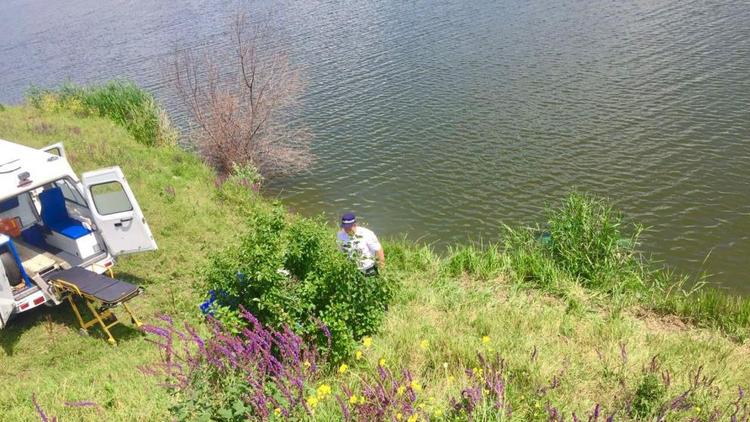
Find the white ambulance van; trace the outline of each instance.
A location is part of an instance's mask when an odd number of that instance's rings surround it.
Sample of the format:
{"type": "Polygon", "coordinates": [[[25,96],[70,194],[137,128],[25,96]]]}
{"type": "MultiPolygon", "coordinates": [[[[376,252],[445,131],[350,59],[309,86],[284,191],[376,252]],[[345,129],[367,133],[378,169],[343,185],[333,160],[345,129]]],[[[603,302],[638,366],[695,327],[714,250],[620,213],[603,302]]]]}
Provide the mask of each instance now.
{"type": "Polygon", "coordinates": [[[55,144],[40,150],[0,139],[0,329],[4,328],[12,316],[44,304],[51,306],[59,304],[61,299],[56,296],[45,279],[46,274],[75,267],[81,267],[101,275],[112,267],[117,256],[156,249],[157,245],[140,208],[120,168],[112,167],[84,173],[78,178],[66,158],[63,144],[55,144]]]}

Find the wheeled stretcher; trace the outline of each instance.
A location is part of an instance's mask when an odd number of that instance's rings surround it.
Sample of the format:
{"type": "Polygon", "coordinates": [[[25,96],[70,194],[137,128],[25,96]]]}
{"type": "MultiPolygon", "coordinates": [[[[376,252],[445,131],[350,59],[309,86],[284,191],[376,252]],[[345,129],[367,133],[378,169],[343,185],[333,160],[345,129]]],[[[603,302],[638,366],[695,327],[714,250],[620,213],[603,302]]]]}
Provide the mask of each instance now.
{"type": "Polygon", "coordinates": [[[117,344],[109,329],[120,322],[117,318],[112,309],[120,304],[130,316],[133,323],[139,328],[142,324],[133,313],[126,302],[141,294],[144,290],[138,286],[119,280],[92,272],[80,267],[72,267],[72,268],[51,273],[46,277],[51,286],[57,290],[58,294],[67,298],[80,325],[82,333],[87,333],[89,328],[98,324],[108,337],[108,343],[117,344]],[[75,295],[81,297],[93,315],[92,319],[85,322],[74,300],[75,295]]]}

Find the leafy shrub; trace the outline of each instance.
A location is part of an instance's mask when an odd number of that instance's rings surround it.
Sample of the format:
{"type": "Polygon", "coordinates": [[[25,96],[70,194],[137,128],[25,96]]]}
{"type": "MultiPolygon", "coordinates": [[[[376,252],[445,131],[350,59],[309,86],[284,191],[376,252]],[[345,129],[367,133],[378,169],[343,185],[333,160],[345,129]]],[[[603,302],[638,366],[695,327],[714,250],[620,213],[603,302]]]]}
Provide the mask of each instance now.
{"type": "Polygon", "coordinates": [[[56,89],[43,89],[33,86],[27,93],[27,100],[35,107],[45,112],[67,111],[81,116],[92,115],[108,118],[122,126],[139,142],[146,145],[166,145],[175,143],[177,136],[177,132],[172,126],[166,113],[161,109],[152,95],[131,82],[115,80],[99,85],[84,87],[73,84],[65,84],[56,89]]]}
{"type": "Polygon", "coordinates": [[[232,171],[231,177],[241,183],[253,185],[257,185],[262,182],[263,178],[258,169],[250,163],[240,164],[235,163],[233,166],[232,171]]]}
{"type": "Polygon", "coordinates": [[[382,320],[386,307],[393,295],[393,284],[384,277],[365,278],[354,263],[338,250],[332,231],[322,221],[303,218],[296,218],[288,222],[283,208],[277,205],[269,211],[257,210],[249,216],[247,233],[242,235],[238,246],[233,246],[214,255],[205,271],[205,280],[207,289],[219,292],[215,306],[220,310],[222,321],[238,321],[230,315],[243,306],[265,323],[276,329],[287,325],[306,338],[313,339],[320,348],[331,354],[334,361],[342,359],[352,352],[357,340],[376,331],[382,320]],[[331,339],[321,335],[320,330],[322,324],[330,331],[331,339]]]}

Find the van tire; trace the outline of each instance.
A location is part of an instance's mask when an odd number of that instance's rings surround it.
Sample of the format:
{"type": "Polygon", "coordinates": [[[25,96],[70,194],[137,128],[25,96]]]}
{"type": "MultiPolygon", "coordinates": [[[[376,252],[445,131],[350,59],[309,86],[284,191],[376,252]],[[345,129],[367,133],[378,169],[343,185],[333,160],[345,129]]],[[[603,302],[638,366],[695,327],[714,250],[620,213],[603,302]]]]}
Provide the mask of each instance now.
{"type": "Polygon", "coordinates": [[[17,263],[15,259],[9,250],[5,250],[4,252],[0,253],[0,271],[4,268],[7,278],[11,287],[19,284],[23,281],[21,277],[21,273],[17,263]]]}

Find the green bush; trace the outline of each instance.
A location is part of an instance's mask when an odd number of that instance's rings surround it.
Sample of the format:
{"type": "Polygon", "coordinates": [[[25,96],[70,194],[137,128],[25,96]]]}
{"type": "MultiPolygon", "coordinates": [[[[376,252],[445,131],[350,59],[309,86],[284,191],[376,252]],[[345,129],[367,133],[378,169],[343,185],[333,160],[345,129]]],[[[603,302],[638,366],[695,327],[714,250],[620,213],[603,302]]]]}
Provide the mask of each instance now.
{"type": "Polygon", "coordinates": [[[146,145],[160,145],[175,144],[177,137],[177,132],[172,126],[165,112],[161,109],[152,95],[131,82],[115,80],[99,85],[84,87],[69,83],[52,90],[35,87],[31,87],[27,93],[27,100],[36,108],[46,112],[61,111],[68,111],[82,116],[89,115],[96,115],[110,119],[122,126],[139,142],[146,145]]]}
{"type": "Polygon", "coordinates": [[[277,205],[270,210],[254,210],[248,218],[249,231],[241,236],[239,245],[230,247],[214,255],[204,274],[207,289],[218,292],[217,306],[220,310],[219,317],[230,326],[240,320],[235,315],[242,305],[263,323],[278,329],[285,325],[316,343],[324,352],[329,352],[333,362],[346,358],[353,350],[359,338],[377,331],[394,291],[393,283],[384,277],[367,278],[358,270],[357,265],[340,252],[336,244],[334,234],[321,219],[294,218],[288,221],[284,209],[277,205]],[[322,329],[322,324],[330,331],[332,343],[329,350],[328,339],[322,329]]]}

